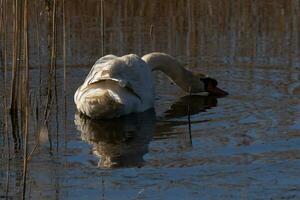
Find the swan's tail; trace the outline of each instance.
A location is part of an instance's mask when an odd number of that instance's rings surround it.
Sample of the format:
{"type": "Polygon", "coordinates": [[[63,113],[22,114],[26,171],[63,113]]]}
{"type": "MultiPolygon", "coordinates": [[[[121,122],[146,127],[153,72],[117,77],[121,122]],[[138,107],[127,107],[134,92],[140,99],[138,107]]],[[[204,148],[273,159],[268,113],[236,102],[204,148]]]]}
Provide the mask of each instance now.
{"type": "Polygon", "coordinates": [[[144,111],[141,106],[143,105],[140,97],[130,88],[125,86],[120,86],[119,82],[111,81],[102,81],[93,84],[83,90],[81,87],[76,91],[74,98],[78,111],[94,119],[103,119],[116,118],[129,113],[140,111],[144,111]]]}
{"type": "Polygon", "coordinates": [[[94,119],[99,118],[103,119],[104,118],[112,118],[119,117],[124,111],[124,106],[111,92],[106,90],[107,91],[99,91],[103,93],[99,94],[96,93],[89,93],[93,95],[91,95],[87,94],[84,98],[84,103],[80,102],[76,103],[77,107],[78,110],[82,113],[94,119]]]}

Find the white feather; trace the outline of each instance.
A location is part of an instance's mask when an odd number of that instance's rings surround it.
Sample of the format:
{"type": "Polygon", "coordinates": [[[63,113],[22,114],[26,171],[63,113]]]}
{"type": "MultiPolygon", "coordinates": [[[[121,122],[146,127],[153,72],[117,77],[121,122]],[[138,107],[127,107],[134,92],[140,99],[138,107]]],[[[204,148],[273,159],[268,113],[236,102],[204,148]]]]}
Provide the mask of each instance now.
{"type": "Polygon", "coordinates": [[[137,55],[131,54],[122,57],[118,57],[113,55],[109,55],[101,58],[95,63],[85,80],[82,86],[79,87],[76,92],[74,98],[77,109],[84,114],[92,118],[112,118],[117,117],[131,113],[142,112],[152,107],[154,103],[154,85],[151,72],[147,64],[140,58],[137,55]]]}

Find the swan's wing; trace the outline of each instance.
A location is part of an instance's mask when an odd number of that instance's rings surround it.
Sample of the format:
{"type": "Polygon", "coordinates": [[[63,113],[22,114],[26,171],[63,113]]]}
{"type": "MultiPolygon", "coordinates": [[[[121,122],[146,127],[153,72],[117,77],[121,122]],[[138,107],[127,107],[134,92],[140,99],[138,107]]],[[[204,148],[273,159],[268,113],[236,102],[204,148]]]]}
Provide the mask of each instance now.
{"type": "Polygon", "coordinates": [[[84,83],[85,87],[89,87],[88,86],[98,82],[108,80],[118,82],[120,86],[124,87],[128,86],[129,87],[134,84],[135,81],[140,79],[139,76],[140,75],[136,69],[131,66],[131,64],[124,62],[124,60],[120,57],[109,55],[111,56],[106,56],[100,59],[95,63],[87,77],[84,83]]]}
{"type": "Polygon", "coordinates": [[[113,55],[108,55],[101,58],[95,63],[85,81],[82,88],[87,88],[88,86],[101,81],[110,80],[117,82],[121,87],[125,87],[133,92],[140,97],[145,96],[145,93],[150,92],[153,97],[154,89],[152,77],[151,72],[146,63],[140,58],[137,55],[131,54],[122,57],[118,57],[113,55]]]}
{"type": "Polygon", "coordinates": [[[113,55],[107,55],[103,57],[102,57],[96,61],[86,78],[84,82],[83,87],[85,87],[92,83],[96,82],[101,79],[102,71],[108,66],[110,62],[118,58],[117,56],[113,55]]]}
{"type": "Polygon", "coordinates": [[[149,99],[151,102],[153,97],[154,100],[154,86],[152,74],[150,69],[148,66],[141,58],[134,54],[130,54],[122,57],[121,58],[126,65],[126,69],[125,70],[123,74],[122,72],[122,79],[126,81],[131,88],[140,96],[144,99],[149,99]]]}

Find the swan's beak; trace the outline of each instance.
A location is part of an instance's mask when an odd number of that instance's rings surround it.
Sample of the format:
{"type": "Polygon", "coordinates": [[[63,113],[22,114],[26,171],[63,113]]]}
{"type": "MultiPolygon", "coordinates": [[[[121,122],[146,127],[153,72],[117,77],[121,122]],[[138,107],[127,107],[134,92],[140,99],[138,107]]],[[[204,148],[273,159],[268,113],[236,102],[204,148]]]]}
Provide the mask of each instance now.
{"type": "Polygon", "coordinates": [[[228,95],[228,92],[225,91],[221,89],[216,86],[214,86],[210,84],[209,84],[207,88],[207,90],[211,95],[218,96],[224,96],[228,95]]]}

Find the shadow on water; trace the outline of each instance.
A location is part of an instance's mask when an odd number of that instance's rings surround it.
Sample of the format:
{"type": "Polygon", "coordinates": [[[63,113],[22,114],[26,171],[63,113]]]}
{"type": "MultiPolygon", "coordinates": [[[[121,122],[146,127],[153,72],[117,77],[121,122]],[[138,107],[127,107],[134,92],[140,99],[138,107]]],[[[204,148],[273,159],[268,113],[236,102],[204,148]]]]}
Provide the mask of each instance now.
{"type": "Polygon", "coordinates": [[[206,110],[211,108],[217,106],[217,97],[213,96],[188,95],[182,97],[178,100],[172,105],[171,104],[170,109],[165,112],[165,118],[167,119],[183,117],[189,115],[187,114],[193,115],[197,114],[201,112],[205,112],[206,110]]]}
{"type": "MultiPolygon", "coordinates": [[[[153,138],[157,125],[159,130],[166,130],[166,127],[171,128],[179,124],[171,121],[166,121],[162,124],[157,122],[154,109],[151,109],[142,113],[137,113],[115,119],[107,120],[97,120],[91,119],[79,113],[76,113],[74,122],[81,134],[81,139],[92,145],[92,153],[99,158],[98,167],[103,168],[141,167],[143,166],[144,162],[143,156],[148,153],[148,147],[150,142],[153,138]]],[[[217,98],[213,96],[186,95],[180,98],[165,112],[164,120],[170,120],[197,114],[217,105],[217,98]],[[192,110],[189,113],[188,109],[192,110]]],[[[181,125],[190,123],[188,120],[183,122],[179,122],[181,125]]]]}

